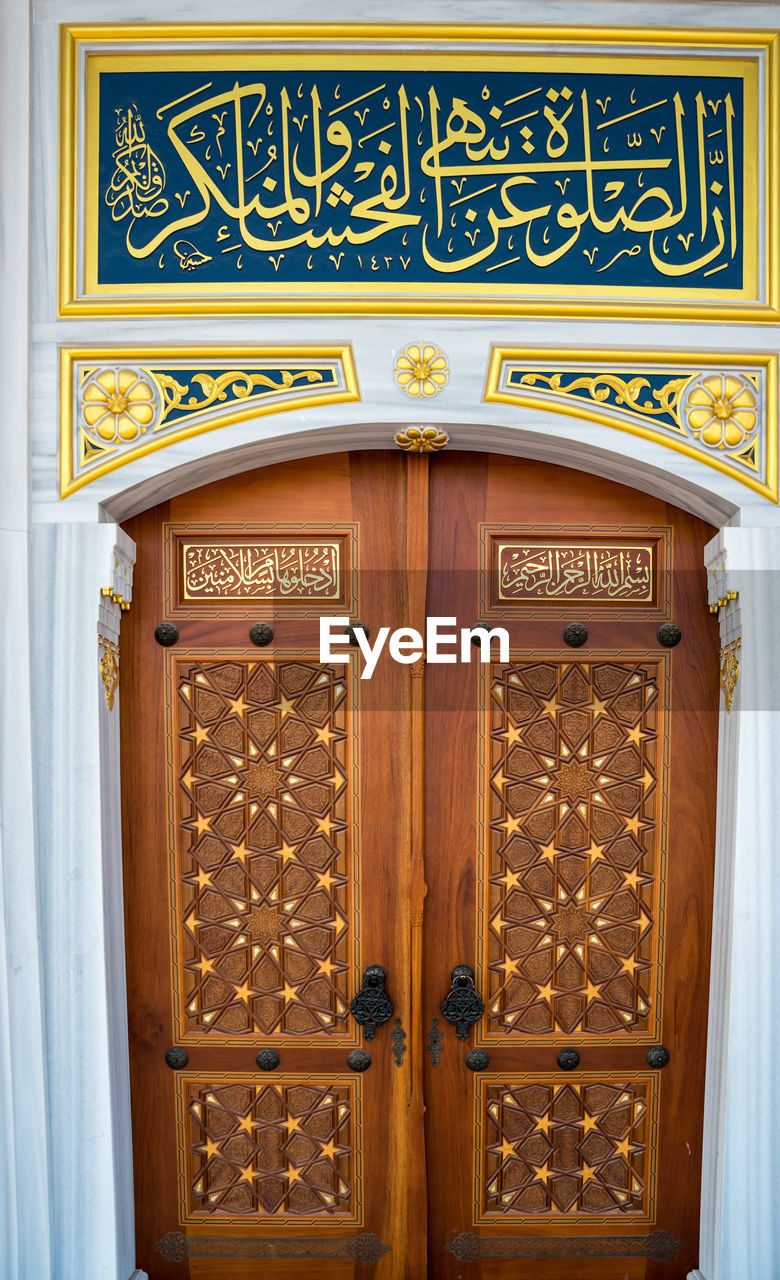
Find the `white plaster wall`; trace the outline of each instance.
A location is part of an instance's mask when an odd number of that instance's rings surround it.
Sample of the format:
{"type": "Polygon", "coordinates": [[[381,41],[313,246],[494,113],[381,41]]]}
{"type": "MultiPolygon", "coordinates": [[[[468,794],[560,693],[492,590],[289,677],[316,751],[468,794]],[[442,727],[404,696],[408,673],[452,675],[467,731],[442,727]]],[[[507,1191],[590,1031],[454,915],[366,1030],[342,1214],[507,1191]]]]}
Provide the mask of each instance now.
{"type": "MultiPolygon", "coordinates": [[[[5,727],[0,737],[0,1068],[13,1094],[0,1090],[0,1156],[8,1173],[8,1193],[0,1203],[0,1275],[9,1280],[127,1280],[134,1267],[119,872],[116,718],[107,717],[97,674],[96,627],[98,600],[118,532],[106,522],[221,474],[303,452],[390,444],[394,426],[418,413],[392,380],[393,357],[411,340],[432,340],[448,354],[452,373],[447,390],[425,409],[425,420],[446,424],[456,447],[497,449],[556,460],[649,489],[728,528],[725,544],[743,615],[743,699],[722,739],[719,826],[719,917],[716,921],[710,1033],[701,1272],[705,1280],[771,1280],[780,1274],[780,1217],[774,1210],[780,1152],[772,1063],[778,1059],[780,936],[773,919],[777,849],[770,814],[777,784],[779,723],[771,636],[780,612],[778,509],[731,479],[650,442],[596,425],[480,401],[492,344],[777,352],[778,330],[769,326],[376,317],[57,321],[56,316],[57,69],[59,21],[213,21],[212,0],[38,0],[32,7],[33,58],[27,59],[30,12],[26,0],[0,3],[0,245],[3,295],[0,346],[4,395],[1,539],[6,543],[1,683],[5,727]],[[200,436],[131,463],[61,502],[57,497],[58,343],[151,344],[351,342],[362,394],[362,403],[268,416],[200,436]],[[28,67],[32,66],[33,132],[28,112],[28,67]],[[35,555],[30,578],[29,533],[35,523],[35,555]],[[34,769],[31,705],[37,713],[34,769]],[[26,642],[36,635],[34,670],[26,642]]],[[[780,4],[534,0],[395,0],[392,21],[550,23],[626,26],[780,27],[780,4]]],[[[223,21],[388,21],[386,0],[340,0],[325,13],[314,0],[288,0],[283,15],[267,0],[224,0],[218,15],[223,21]]]]}

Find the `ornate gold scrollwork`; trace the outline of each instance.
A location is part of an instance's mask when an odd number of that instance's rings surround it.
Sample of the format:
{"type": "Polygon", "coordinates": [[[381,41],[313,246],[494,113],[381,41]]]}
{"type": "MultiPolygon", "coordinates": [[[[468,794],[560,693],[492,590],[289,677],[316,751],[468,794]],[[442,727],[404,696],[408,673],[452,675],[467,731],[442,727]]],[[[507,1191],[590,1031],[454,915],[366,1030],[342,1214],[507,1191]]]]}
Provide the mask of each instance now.
{"type": "Polygon", "coordinates": [[[105,687],[107,704],[109,711],[113,710],[115,694],[119,684],[119,644],[102,635],[98,634],[98,647],[104,651],[100,661],[99,667],[102,680],[105,687]]]}
{"type": "Polygon", "coordinates": [[[722,646],[720,656],[720,687],[723,693],[727,712],[731,711],[740,669],[741,638],[722,646]]]}

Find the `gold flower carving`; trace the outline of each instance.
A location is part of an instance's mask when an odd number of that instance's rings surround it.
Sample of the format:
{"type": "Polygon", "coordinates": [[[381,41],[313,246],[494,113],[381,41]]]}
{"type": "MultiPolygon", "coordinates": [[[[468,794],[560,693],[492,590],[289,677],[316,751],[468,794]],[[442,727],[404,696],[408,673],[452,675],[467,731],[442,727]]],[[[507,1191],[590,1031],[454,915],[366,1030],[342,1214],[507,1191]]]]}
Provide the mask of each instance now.
{"type": "Polygon", "coordinates": [[[741,650],[741,638],[722,646],[720,657],[721,661],[720,668],[720,687],[723,693],[727,712],[731,711],[735,691],[739,675],[740,665],[739,655],[741,650]]]}
{"type": "Polygon", "coordinates": [[[82,395],[82,415],[85,426],[105,442],[132,441],[145,431],[155,418],[158,408],[155,390],[149,381],[137,370],[122,367],[102,369],[88,380],[82,395]]]}
{"type": "Polygon", "coordinates": [[[431,397],[439,393],[447,383],[449,375],[447,360],[442,351],[430,344],[411,344],[399,355],[395,365],[395,377],[401,389],[411,396],[431,397]]]}
{"type": "Polygon", "coordinates": [[[448,434],[434,427],[423,428],[417,427],[409,427],[396,434],[394,438],[397,445],[404,451],[416,453],[427,453],[443,450],[449,441],[448,434]]]}
{"type": "Polygon", "coordinates": [[[731,449],[743,444],[754,430],[757,420],[757,395],[745,378],[732,374],[716,373],[700,378],[689,392],[687,400],[687,423],[693,434],[709,447],[720,449],[731,449]]]}

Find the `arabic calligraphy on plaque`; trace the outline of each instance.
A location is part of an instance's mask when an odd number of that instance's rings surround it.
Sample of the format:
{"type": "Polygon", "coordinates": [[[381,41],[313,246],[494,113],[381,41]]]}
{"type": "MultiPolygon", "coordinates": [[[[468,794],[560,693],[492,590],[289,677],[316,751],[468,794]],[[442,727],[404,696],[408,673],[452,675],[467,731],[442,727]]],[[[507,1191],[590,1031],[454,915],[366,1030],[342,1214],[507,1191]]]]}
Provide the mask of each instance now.
{"type": "Polygon", "coordinates": [[[277,598],[285,600],[333,600],[339,597],[340,546],[338,542],[316,542],[287,539],[283,541],[268,540],[226,544],[209,541],[182,544],[183,594],[185,600],[244,600],[277,598]]]}
{"type": "Polygon", "coordinates": [[[653,601],[654,577],[653,546],[574,544],[555,543],[516,543],[498,546],[498,594],[501,601],[524,602],[564,599],[570,601],[597,602],[630,602],[649,604],[653,601]]]}
{"type": "Polygon", "coordinates": [[[98,276],[99,284],[205,284],[355,282],[401,286],[434,281],[514,287],[571,286],[742,290],[744,82],[740,74],[684,74],[682,61],[663,75],[628,69],[624,59],[604,58],[604,70],[584,70],[584,59],[568,69],[539,55],[514,69],[478,69],[474,59],[463,70],[325,69],[278,70],[268,57],[262,73],[243,70],[107,70],[100,72],[98,276]]]}

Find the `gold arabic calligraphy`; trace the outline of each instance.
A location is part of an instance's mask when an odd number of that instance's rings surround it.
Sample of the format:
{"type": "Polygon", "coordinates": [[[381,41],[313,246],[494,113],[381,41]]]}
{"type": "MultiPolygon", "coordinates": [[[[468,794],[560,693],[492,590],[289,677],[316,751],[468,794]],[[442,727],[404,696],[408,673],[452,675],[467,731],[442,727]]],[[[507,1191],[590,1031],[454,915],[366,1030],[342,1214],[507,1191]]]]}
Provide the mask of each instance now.
{"type": "Polygon", "coordinates": [[[183,545],[183,579],[185,600],[267,598],[336,599],[339,593],[339,543],[294,541],[220,544],[209,541],[183,545]]]}
{"type": "MultiPolygon", "coordinates": [[[[591,82],[591,90],[537,86],[507,99],[505,85],[521,78],[504,76],[484,84],[478,110],[462,96],[444,92],[445,72],[421,94],[413,91],[422,78],[393,76],[345,102],[338,90],[281,83],[276,75],[203,97],[208,84],[157,110],[157,119],[172,111],[156,146],[167,140],[179,159],[166,162],[186,177],[172,202],[162,195],[167,179],[135,104],[117,110],[113,173],[105,195],[114,222],[126,222],[125,250],[137,261],[158,253],[172,236],[181,268],[189,271],[216,261],[220,270],[241,269],[246,250],[265,255],[276,275],[293,249],[308,249],[307,271],[318,249],[341,250],[317,259],[317,271],[329,260],[335,271],[383,271],[401,279],[411,267],[451,276],[474,268],[495,272],[522,261],[537,269],[550,269],[583,241],[576,274],[618,283],[628,261],[647,250],[646,272],[664,277],[694,276],[723,256],[713,271],[725,270],[738,252],[735,152],[736,112],[730,91],[713,101],[686,89],[687,112],[680,91],[643,104],[636,95],[643,78],[607,77],[616,99],[592,86],[593,77],[572,77],[572,83],[591,82]],[[390,235],[391,255],[362,254],[362,248],[390,235]],[[200,226],[214,241],[197,245],[181,236],[200,226]],[[613,232],[637,237],[624,243],[613,232]]],[[[646,90],[657,94],[664,80],[647,76],[646,90]]]]}
{"type": "Polygon", "coordinates": [[[498,553],[499,599],[517,602],[563,598],[583,601],[618,600],[650,603],[653,596],[653,549],[649,546],[536,544],[499,545],[498,553]]]}

